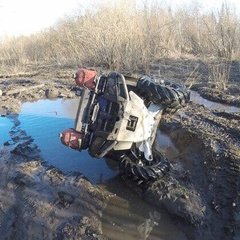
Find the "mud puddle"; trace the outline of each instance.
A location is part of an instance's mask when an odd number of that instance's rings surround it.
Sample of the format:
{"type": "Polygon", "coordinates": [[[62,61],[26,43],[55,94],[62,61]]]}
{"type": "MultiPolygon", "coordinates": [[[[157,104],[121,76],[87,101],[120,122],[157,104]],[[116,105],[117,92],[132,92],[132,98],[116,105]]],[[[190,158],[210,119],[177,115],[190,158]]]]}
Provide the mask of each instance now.
{"type": "MultiPolygon", "coordinates": [[[[166,240],[174,239],[178,239],[182,240],[189,239],[183,229],[179,220],[173,219],[163,210],[154,208],[141,199],[130,187],[126,185],[119,175],[117,170],[109,167],[109,162],[104,159],[95,159],[89,156],[87,151],[77,152],[62,145],[57,134],[67,128],[74,126],[74,121],[78,103],[78,99],[65,100],[61,99],[55,100],[40,100],[33,102],[27,102],[23,104],[20,114],[17,118],[19,122],[18,128],[24,131],[33,138],[34,142],[40,150],[43,158],[48,165],[52,165],[60,170],[64,173],[75,172],[81,172],[93,184],[97,185],[105,191],[110,197],[108,204],[102,215],[102,224],[103,234],[112,240],[118,240],[126,238],[130,240],[151,239],[162,239],[166,240]]],[[[9,118],[0,117],[1,131],[1,138],[0,147],[11,138],[9,132],[13,125],[9,118]]],[[[166,144],[167,141],[163,139],[161,142],[166,144]]]]}
{"type": "MultiPolygon", "coordinates": [[[[192,234],[187,225],[182,221],[176,218],[172,218],[170,215],[160,208],[156,209],[141,199],[129,186],[125,185],[123,180],[119,177],[118,172],[109,167],[104,159],[94,159],[90,157],[86,151],[80,153],[76,151],[69,149],[61,144],[58,138],[58,133],[69,127],[73,127],[75,115],[77,109],[78,99],[68,100],[58,99],[56,100],[41,100],[34,102],[28,102],[23,104],[21,111],[18,117],[20,124],[18,127],[34,139],[34,143],[38,146],[44,159],[48,164],[56,167],[65,173],[78,171],[82,173],[88,178],[91,183],[99,185],[102,188],[111,196],[105,209],[102,216],[102,226],[103,232],[109,239],[116,240],[125,238],[130,240],[141,239],[165,239],[163,240],[178,239],[182,240],[191,239],[192,234]]],[[[167,156],[172,161],[179,161],[179,152],[168,135],[158,131],[157,136],[159,147],[167,156]]],[[[2,117],[0,119],[1,132],[0,137],[0,147],[6,141],[10,139],[9,132],[12,126],[11,122],[8,118],[2,117]]],[[[190,162],[181,162],[185,167],[189,166],[190,162]]],[[[232,107],[227,106],[227,111],[232,107]]]]}
{"type": "MultiPolygon", "coordinates": [[[[192,169],[190,168],[194,166],[192,161],[186,158],[181,158],[181,161],[179,161],[180,152],[179,151],[172,141],[169,135],[165,133],[158,129],[157,133],[157,137],[156,146],[159,151],[163,152],[172,163],[177,163],[182,165],[187,169],[192,169]]],[[[200,96],[200,94],[195,91],[191,91],[191,101],[195,103],[203,105],[211,110],[215,111],[221,111],[229,113],[235,113],[240,112],[240,108],[227,105],[210,101],[200,96]]],[[[184,115],[184,112],[180,113],[184,115]]]]}
{"type": "MultiPolygon", "coordinates": [[[[45,99],[47,100],[40,100],[33,102],[27,102],[22,105],[21,111],[18,117],[20,124],[18,128],[24,131],[34,139],[34,144],[36,144],[40,150],[43,158],[46,163],[60,169],[63,173],[76,172],[81,172],[92,184],[96,184],[102,181],[104,181],[116,175],[117,173],[109,168],[103,159],[94,159],[88,155],[87,151],[78,152],[70,149],[62,145],[58,137],[58,134],[65,129],[70,127],[74,127],[74,122],[78,100],[79,99],[62,100],[64,99],[51,100],[45,99]]],[[[9,119],[1,117],[0,121],[1,127],[1,145],[10,138],[8,134],[11,127],[11,123],[9,119]]]]}
{"type": "Polygon", "coordinates": [[[210,108],[211,110],[215,110],[228,112],[231,113],[240,112],[240,108],[223,104],[211,101],[204,98],[200,96],[200,94],[195,91],[191,91],[191,101],[193,101],[195,103],[203,105],[206,107],[210,108]]]}
{"type": "Polygon", "coordinates": [[[179,151],[178,150],[175,146],[171,139],[168,135],[164,133],[160,130],[157,131],[157,137],[156,135],[157,141],[157,147],[160,151],[164,153],[171,162],[175,162],[179,155],[179,151]]]}
{"type": "Polygon", "coordinates": [[[9,132],[12,127],[12,125],[13,125],[9,119],[3,116],[4,117],[0,117],[0,146],[2,146],[8,139],[9,141],[10,135],[9,137],[9,132]]]}
{"type": "Polygon", "coordinates": [[[102,220],[103,232],[109,239],[114,240],[128,239],[129,240],[177,240],[184,240],[191,239],[188,237],[189,231],[181,223],[178,219],[173,219],[162,209],[157,209],[143,201],[132,189],[125,185],[125,184],[119,176],[118,176],[106,182],[103,188],[109,192],[113,193],[105,210],[104,209],[102,220]]]}
{"type": "MultiPolygon", "coordinates": [[[[181,159],[181,162],[177,160],[179,160],[179,155],[180,155],[179,151],[172,141],[169,135],[165,133],[158,129],[157,134],[157,146],[156,146],[159,150],[165,154],[170,161],[175,163],[175,162],[179,163],[183,165],[187,168],[191,168],[193,163],[186,159],[181,159]]],[[[195,91],[191,91],[191,99],[194,103],[201,104],[210,109],[211,110],[223,111],[229,113],[235,113],[240,112],[240,108],[227,105],[210,101],[200,96],[200,94],[195,91]]],[[[183,114],[185,113],[180,113],[183,114]]]]}

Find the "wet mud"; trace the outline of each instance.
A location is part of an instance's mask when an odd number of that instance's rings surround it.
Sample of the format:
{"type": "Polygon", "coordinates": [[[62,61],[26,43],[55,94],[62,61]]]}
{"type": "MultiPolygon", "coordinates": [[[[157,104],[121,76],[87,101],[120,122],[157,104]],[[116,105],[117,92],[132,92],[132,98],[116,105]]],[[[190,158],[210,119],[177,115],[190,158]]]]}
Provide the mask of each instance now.
{"type": "Polygon", "coordinates": [[[179,179],[179,188],[183,187],[182,198],[188,203],[184,206],[190,211],[183,211],[186,213],[185,218],[197,226],[196,237],[200,239],[239,239],[239,182],[240,152],[240,127],[239,123],[240,117],[240,112],[236,113],[229,113],[216,111],[215,112],[193,103],[188,105],[184,111],[163,120],[161,127],[162,131],[169,135],[179,152],[179,155],[176,164],[180,164],[183,168],[183,172],[177,171],[178,176],[173,179],[179,179]]]}
{"type": "MultiPolygon", "coordinates": [[[[109,190],[103,190],[93,185],[80,173],[66,175],[59,170],[46,164],[38,147],[30,136],[20,128],[16,115],[20,110],[23,102],[46,98],[74,98],[74,83],[69,74],[62,74],[50,80],[43,80],[44,76],[40,76],[28,79],[24,78],[1,79],[0,114],[12,120],[13,126],[9,132],[10,140],[5,142],[0,149],[0,167],[1,171],[0,180],[0,208],[1,212],[0,223],[0,233],[3,239],[112,239],[104,235],[101,217],[109,202],[109,190]]],[[[172,167],[169,176],[151,183],[143,183],[126,176],[121,177],[123,182],[142,199],[158,209],[165,209],[173,218],[183,223],[181,227],[188,239],[239,239],[240,237],[239,175],[240,161],[240,112],[232,112],[212,110],[203,105],[192,102],[174,114],[165,114],[160,124],[160,131],[171,139],[172,145],[168,146],[166,153],[171,162],[172,167]]],[[[235,100],[230,102],[226,99],[238,99],[238,93],[239,87],[235,86],[237,90],[224,93],[226,97],[220,96],[221,100],[237,107],[239,103],[235,100]]],[[[162,152],[161,140],[157,138],[155,144],[155,148],[162,152]]],[[[218,100],[217,95],[210,89],[212,100],[218,100]]],[[[193,89],[201,93],[203,88],[195,85],[193,89]]]]}
{"type": "Polygon", "coordinates": [[[59,170],[44,163],[39,149],[31,137],[27,135],[25,131],[19,129],[19,122],[15,115],[7,115],[13,122],[13,126],[10,133],[11,140],[5,142],[0,151],[0,167],[1,171],[0,180],[0,189],[1,193],[0,198],[0,208],[1,212],[0,223],[0,231],[2,239],[106,239],[102,234],[102,229],[100,220],[103,210],[106,206],[108,196],[95,187],[80,173],[73,173],[69,175],[64,174],[59,170]]]}

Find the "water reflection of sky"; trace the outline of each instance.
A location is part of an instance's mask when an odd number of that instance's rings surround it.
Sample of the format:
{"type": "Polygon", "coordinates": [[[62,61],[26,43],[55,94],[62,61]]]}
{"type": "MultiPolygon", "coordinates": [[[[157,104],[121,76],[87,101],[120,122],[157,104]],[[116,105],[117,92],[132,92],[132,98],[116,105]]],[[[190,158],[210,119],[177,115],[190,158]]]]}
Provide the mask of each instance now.
{"type": "Polygon", "coordinates": [[[223,104],[210,101],[200,96],[200,94],[195,91],[191,91],[191,101],[193,101],[195,103],[201,104],[211,109],[212,110],[216,110],[230,112],[240,112],[240,108],[223,104]]]}
{"type": "Polygon", "coordinates": [[[22,115],[31,113],[32,115],[48,117],[64,118],[73,119],[75,118],[77,110],[77,105],[79,101],[79,99],[78,98],[74,99],[65,99],[57,98],[59,99],[51,100],[47,99],[35,101],[33,102],[27,102],[22,105],[21,114],[22,115]]]}
{"type": "Polygon", "coordinates": [[[28,102],[23,104],[19,119],[21,123],[20,128],[26,131],[28,135],[32,136],[42,153],[44,160],[50,164],[58,168],[64,172],[69,172],[77,171],[83,173],[92,183],[96,183],[101,180],[105,180],[116,175],[117,173],[108,168],[104,159],[97,159],[90,157],[87,151],[78,152],[67,147],[61,144],[58,134],[67,128],[74,127],[74,121],[77,110],[79,99],[72,99],[68,100],[58,99],[56,100],[41,100],[34,102],[28,102]]]}
{"type": "MultiPolygon", "coordinates": [[[[74,127],[74,121],[78,104],[78,100],[74,99],[65,101],[61,99],[56,100],[41,100],[33,102],[24,103],[18,119],[21,123],[19,127],[27,132],[27,134],[33,137],[34,141],[38,146],[41,151],[45,161],[50,165],[54,165],[64,172],[69,172],[77,171],[82,173],[93,183],[98,183],[100,179],[105,181],[106,187],[115,197],[110,199],[108,206],[103,214],[103,229],[105,234],[113,239],[121,239],[126,238],[130,240],[147,239],[149,234],[149,239],[155,240],[160,239],[179,239],[184,240],[188,239],[185,234],[175,220],[173,222],[166,212],[158,212],[159,217],[157,219],[152,217],[155,212],[155,208],[142,201],[130,188],[125,185],[122,179],[115,181],[117,173],[108,167],[104,159],[95,159],[90,157],[87,151],[78,152],[70,149],[62,145],[57,135],[65,129],[70,127],[74,127]]],[[[4,121],[0,122],[1,126],[5,126],[11,122],[5,118],[4,121]]],[[[4,131],[7,135],[12,125],[12,123],[4,131]]],[[[172,146],[170,141],[166,145],[172,146]]]]}
{"type": "Polygon", "coordinates": [[[4,142],[8,141],[10,139],[9,132],[12,127],[13,124],[12,123],[8,118],[4,117],[0,117],[0,148],[4,143],[4,142]]]}

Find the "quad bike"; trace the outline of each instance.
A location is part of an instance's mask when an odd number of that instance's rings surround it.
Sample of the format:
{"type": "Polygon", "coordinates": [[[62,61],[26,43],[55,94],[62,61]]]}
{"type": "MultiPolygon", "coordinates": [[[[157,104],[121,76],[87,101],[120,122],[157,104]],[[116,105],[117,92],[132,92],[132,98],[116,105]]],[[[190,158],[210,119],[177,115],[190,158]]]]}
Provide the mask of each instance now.
{"type": "Polygon", "coordinates": [[[189,101],[190,95],[188,89],[180,85],[169,83],[159,84],[151,76],[144,76],[138,79],[128,78],[117,72],[111,72],[107,75],[99,74],[94,70],[90,69],[79,69],[75,75],[75,80],[81,91],[81,96],[75,122],[75,127],[66,130],[60,134],[60,138],[63,144],[73,149],[78,150],[88,149],[89,154],[93,157],[98,158],[106,157],[111,158],[119,162],[119,171],[128,175],[132,175],[144,181],[149,181],[161,178],[167,174],[170,168],[170,164],[166,157],[158,151],[153,149],[153,145],[162,114],[166,111],[175,111],[184,106],[189,101]]]}

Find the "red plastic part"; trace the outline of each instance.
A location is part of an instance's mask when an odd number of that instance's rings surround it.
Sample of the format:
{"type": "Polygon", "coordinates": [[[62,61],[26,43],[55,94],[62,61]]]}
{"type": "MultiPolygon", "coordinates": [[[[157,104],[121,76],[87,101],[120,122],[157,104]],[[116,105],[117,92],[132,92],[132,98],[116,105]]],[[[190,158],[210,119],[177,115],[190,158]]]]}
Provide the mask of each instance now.
{"type": "Polygon", "coordinates": [[[61,142],[65,145],[73,149],[77,150],[81,150],[81,140],[84,134],[73,129],[69,128],[69,129],[64,130],[60,135],[61,142]]]}
{"type": "Polygon", "coordinates": [[[95,84],[94,82],[95,78],[97,75],[97,71],[96,71],[92,69],[88,69],[80,68],[76,73],[75,77],[75,81],[78,86],[88,88],[93,90],[95,88],[95,84]]]}

